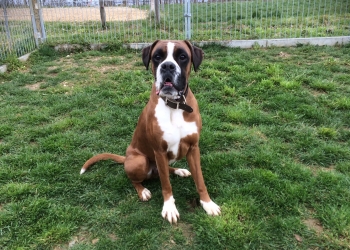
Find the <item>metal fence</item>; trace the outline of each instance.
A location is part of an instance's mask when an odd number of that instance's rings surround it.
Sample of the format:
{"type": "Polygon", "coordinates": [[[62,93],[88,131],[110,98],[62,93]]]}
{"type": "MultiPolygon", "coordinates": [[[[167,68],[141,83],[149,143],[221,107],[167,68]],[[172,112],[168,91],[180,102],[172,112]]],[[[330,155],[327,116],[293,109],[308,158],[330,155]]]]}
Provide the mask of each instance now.
{"type": "MultiPolygon", "coordinates": [[[[45,40],[49,43],[55,44],[62,43],[108,43],[112,42],[129,43],[141,43],[150,42],[156,39],[180,39],[189,38],[194,42],[207,41],[219,41],[304,38],[350,36],[350,0],[156,0],[156,5],[146,0],[38,0],[38,6],[41,10],[43,23],[45,27],[41,32],[46,32],[45,40]],[[101,10],[105,13],[105,23],[101,22],[101,10]]],[[[1,47],[0,60],[12,52],[19,56],[24,53],[32,51],[35,47],[35,37],[31,21],[34,15],[30,11],[30,0],[2,0],[0,22],[3,23],[0,37],[1,47]]]]}
{"type": "Polygon", "coordinates": [[[5,59],[8,55],[12,54],[16,56],[21,56],[29,52],[34,50],[36,48],[36,44],[34,36],[34,32],[32,22],[32,18],[29,5],[25,4],[20,1],[14,1],[0,0],[0,24],[0,60],[5,59]]]}

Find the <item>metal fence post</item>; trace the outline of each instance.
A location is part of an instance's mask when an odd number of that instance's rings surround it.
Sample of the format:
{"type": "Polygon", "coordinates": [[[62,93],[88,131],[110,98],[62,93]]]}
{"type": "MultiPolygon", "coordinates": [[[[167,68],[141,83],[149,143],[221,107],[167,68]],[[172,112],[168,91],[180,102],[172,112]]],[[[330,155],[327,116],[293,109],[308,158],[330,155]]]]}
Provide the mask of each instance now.
{"type": "Polygon", "coordinates": [[[5,22],[4,21],[6,33],[8,41],[10,45],[10,49],[12,47],[12,43],[11,38],[9,26],[7,10],[7,4],[8,0],[3,0],[2,2],[2,6],[1,6],[3,9],[4,16],[5,22]]]}
{"type": "Polygon", "coordinates": [[[189,0],[185,0],[184,8],[185,26],[185,39],[187,39],[187,40],[191,39],[191,1],[189,0]]]}
{"type": "Polygon", "coordinates": [[[36,40],[36,45],[39,46],[39,44],[45,41],[46,39],[46,34],[43,20],[42,15],[40,0],[29,0],[30,10],[31,15],[32,19],[32,23],[34,32],[35,42],[36,40]]]}

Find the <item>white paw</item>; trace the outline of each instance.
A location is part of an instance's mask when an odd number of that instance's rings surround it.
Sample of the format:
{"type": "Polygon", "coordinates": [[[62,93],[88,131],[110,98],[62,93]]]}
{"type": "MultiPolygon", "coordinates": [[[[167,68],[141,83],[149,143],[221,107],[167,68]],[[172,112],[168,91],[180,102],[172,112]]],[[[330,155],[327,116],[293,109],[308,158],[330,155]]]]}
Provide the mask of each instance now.
{"type": "Polygon", "coordinates": [[[191,172],[185,169],[178,169],[173,172],[177,175],[179,175],[181,177],[186,177],[191,176],[191,172]]]}
{"type": "Polygon", "coordinates": [[[201,200],[200,202],[203,208],[206,212],[209,215],[216,216],[221,214],[221,210],[220,207],[211,200],[209,201],[211,202],[205,202],[201,200]]]}
{"type": "Polygon", "coordinates": [[[148,201],[151,197],[151,192],[146,188],[144,188],[142,192],[142,201],[148,201]]]}
{"type": "Polygon", "coordinates": [[[162,215],[163,218],[168,220],[171,223],[177,223],[177,219],[179,218],[179,214],[177,209],[175,205],[175,200],[172,195],[169,199],[170,200],[165,201],[163,206],[162,215]]]}

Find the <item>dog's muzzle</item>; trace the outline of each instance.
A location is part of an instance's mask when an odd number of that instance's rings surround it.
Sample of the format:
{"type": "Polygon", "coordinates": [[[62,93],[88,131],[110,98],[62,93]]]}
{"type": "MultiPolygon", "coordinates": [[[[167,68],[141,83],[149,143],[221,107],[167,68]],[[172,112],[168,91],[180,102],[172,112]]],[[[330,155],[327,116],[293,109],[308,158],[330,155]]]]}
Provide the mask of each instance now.
{"type": "Polygon", "coordinates": [[[179,68],[174,62],[170,61],[164,61],[164,62],[160,64],[158,69],[159,74],[157,74],[159,83],[159,86],[157,90],[157,95],[163,96],[174,99],[177,99],[177,96],[180,96],[180,92],[183,91],[181,84],[179,80],[180,70],[179,68]]]}

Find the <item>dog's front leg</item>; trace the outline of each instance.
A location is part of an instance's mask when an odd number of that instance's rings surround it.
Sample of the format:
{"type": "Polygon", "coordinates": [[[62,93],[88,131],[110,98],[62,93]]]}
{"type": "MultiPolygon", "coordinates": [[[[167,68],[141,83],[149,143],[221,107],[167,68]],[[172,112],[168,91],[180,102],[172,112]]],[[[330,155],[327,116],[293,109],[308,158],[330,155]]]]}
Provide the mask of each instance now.
{"type": "Polygon", "coordinates": [[[207,213],[207,214],[215,216],[215,215],[219,215],[221,212],[220,207],[211,200],[207,191],[202,173],[201,167],[200,164],[200,153],[198,145],[192,145],[189,150],[186,157],[189,165],[190,166],[190,170],[196,186],[198,192],[200,196],[200,202],[203,208],[207,213]]]}
{"type": "Polygon", "coordinates": [[[177,223],[178,217],[179,219],[179,214],[177,209],[175,205],[175,200],[173,197],[172,188],[170,183],[169,174],[169,165],[167,156],[167,152],[155,152],[155,157],[159,175],[161,183],[164,202],[163,208],[162,211],[162,217],[167,220],[171,223],[177,223]]]}

